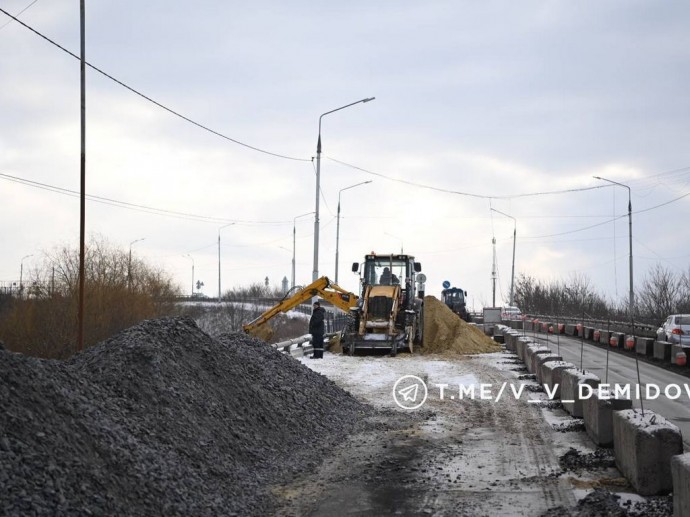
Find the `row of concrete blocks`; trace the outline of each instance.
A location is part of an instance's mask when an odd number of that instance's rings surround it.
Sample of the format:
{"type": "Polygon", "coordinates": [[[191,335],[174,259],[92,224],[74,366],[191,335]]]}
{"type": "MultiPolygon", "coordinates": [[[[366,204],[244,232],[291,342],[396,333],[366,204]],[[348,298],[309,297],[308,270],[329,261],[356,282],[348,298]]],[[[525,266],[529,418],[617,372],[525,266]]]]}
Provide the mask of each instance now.
{"type": "Polygon", "coordinates": [[[571,363],[565,362],[548,348],[531,340],[518,332],[502,325],[496,332],[502,334],[507,349],[516,353],[526,365],[529,372],[534,374],[554,398],[560,398],[566,411],[573,417],[584,419],[586,431],[596,445],[604,447],[613,447],[617,466],[635,489],[642,495],[653,495],[674,492],[674,514],[679,515],[690,515],[690,454],[683,454],[683,444],[680,429],[661,416],[652,412],[632,409],[632,400],[625,398],[612,398],[599,391],[600,380],[596,375],[579,370],[571,363]]]}
{"type": "Polygon", "coordinates": [[[533,320],[516,320],[507,322],[509,327],[515,330],[523,330],[527,332],[540,332],[557,333],[574,337],[583,337],[587,340],[620,348],[664,362],[678,363],[678,356],[681,352],[685,354],[686,364],[690,364],[690,346],[670,343],[665,341],[658,341],[652,338],[638,336],[631,340],[631,336],[627,336],[623,333],[604,329],[579,325],[537,321],[533,320]]]}

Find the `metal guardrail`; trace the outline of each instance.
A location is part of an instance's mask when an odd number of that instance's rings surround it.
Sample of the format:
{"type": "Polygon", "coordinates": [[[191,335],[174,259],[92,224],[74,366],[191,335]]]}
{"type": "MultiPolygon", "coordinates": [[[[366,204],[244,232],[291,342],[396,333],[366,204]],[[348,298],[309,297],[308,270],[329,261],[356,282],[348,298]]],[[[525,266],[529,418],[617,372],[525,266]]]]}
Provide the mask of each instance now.
{"type": "MultiPolygon", "coordinates": [[[[312,334],[307,334],[296,338],[286,340],[276,343],[271,344],[270,346],[285,353],[292,355],[306,355],[314,350],[311,344],[312,334]]],[[[340,334],[340,332],[332,332],[326,334],[324,337],[324,345],[327,346],[334,337],[340,334]]]]}
{"type": "Polygon", "coordinates": [[[584,324],[584,326],[610,330],[639,336],[654,337],[659,326],[635,321],[633,319],[632,326],[630,321],[619,321],[598,319],[567,316],[542,315],[526,314],[523,318],[531,320],[537,319],[541,322],[545,322],[563,324],[584,324]]]}

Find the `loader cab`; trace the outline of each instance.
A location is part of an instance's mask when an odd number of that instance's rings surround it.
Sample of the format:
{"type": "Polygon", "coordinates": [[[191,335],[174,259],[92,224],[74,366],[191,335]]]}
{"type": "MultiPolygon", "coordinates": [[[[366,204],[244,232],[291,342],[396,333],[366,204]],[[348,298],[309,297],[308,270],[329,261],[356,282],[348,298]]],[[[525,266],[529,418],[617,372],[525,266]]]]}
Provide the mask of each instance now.
{"type": "MultiPolygon", "coordinates": [[[[383,255],[371,254],[365,256],[365,260],[362,266],[362,283],[363,291],[368,284],[372,286],[395,285],[399,285],[402,291],[404,300],[410,300],[410,293],[414,298],[416,286],[415,279],[415,274],[421,271],[421,264],[416,262],[413,256],[405,255],[383,255]]],[[[354,263],[352,268],[353,272],[358,272],[360,268],[358,263],[354,263]]]]}

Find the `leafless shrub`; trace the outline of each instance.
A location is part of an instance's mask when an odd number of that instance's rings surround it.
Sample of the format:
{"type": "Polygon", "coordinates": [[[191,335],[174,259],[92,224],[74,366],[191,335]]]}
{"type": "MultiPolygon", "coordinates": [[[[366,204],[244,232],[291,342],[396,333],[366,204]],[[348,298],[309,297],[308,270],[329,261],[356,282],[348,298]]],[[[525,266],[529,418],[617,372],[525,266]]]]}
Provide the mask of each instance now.
{"type": "MultiPolygon", "coordinates": [[[[110,245],[102,238],[92,238],[86,248],[85,261],[84,314],[84,345],[90,346],[140,321],[172,312],[173,300],[177,291],[168,275],[136,258],[129,259],[129,254],[110,245]]],[[[43,264],[30,273],[30,286],[23,298],[15,299],[4,309],[0,318],[0,337],[9,349],[40,357],[55,358],[66,357],[76,350],[78,300],[79,250],[65,246],[44,254],[43,264]]]]}

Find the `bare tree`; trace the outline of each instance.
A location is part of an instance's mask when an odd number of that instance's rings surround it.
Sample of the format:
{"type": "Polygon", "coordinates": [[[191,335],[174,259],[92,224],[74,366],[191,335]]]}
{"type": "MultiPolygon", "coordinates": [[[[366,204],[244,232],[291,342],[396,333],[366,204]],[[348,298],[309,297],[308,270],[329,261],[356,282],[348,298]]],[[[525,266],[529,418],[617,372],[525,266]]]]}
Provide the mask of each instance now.
{"type": "Polygon", "coordinates": [[[663,320],[667,315],[675,312],[682,302],[683,284],[682,278],[678,277],[669,269],[657,264],[652,269],[646,276],[636,294],[637,302],[641,313],[646,317],[658,322],[663,320]]]}

